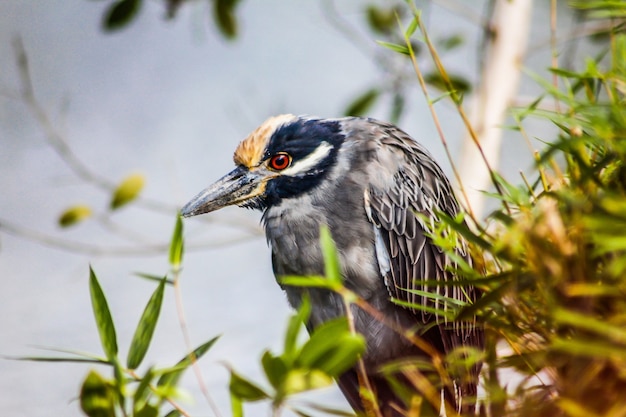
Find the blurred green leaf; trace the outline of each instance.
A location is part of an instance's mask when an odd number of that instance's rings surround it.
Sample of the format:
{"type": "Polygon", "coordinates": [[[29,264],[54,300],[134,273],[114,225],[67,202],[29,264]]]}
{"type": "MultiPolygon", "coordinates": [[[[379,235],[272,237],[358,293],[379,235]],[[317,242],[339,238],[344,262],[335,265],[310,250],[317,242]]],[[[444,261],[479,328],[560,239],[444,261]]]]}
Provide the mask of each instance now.
{"type": "MultiPolygon", "coordinates": [[[[467,93],[471,91],[471,83],[464,77],[459,75],[449,74],[448,77],[451,84],[452,89],[455,94],[460,94],[467,93]]],[[[444,91],[448,91],[448,85],[446,81],[442,75],[438,72],[432,72],[424,75],[425,82],[434,87],[440,90],[444,91]]]]}
{"type": "Polygon", "coordinates": [[[366,9],[367,18],[370,28],[374,31],[383,34],[389,34],[395,29],[397,22],[397,18],[402,11],[397,7],[392,7],[385,9],[370,4],[366,9]]]}
{"type": "Polygon", "coordinates": [[[149,347],[159,316],[163,299],[165,286],[165,278],[159,284],[149,300],[145,308],[135,331],[129,350],[127,361],[127,367],[131,369],[136,369],[142,362],[149,347]]]}
{"type": "Polygon", "coordinates": [[[332,290],[338,289],[337,285],[324,277],[318,276],[281,276],[278,280],[281,285],[284,285],[297,287],[324,288],[332,290]]]}
{"type": "Polygon", "coordinates": [[[377,41],[378,44],[395,52],[400,53],[406,55],[410,55],[410,52],[409,48],[405,45],[398,44],[382,41],[377,41]]]}
{"type": "Polygon", "coordinates": [[[177,269],[181,266],[184,251],[183,230],[183,224],[181,216],[177,215],[176,219],[175,226],[172,237],[170,242],[169,255],[169,262],[173,269],[177,269]]]}
{"type": "Polygon", "coordinates": [[[214,6],[213,15],[218,28],[224,37],[231,39],[235,38],[237,34],[237,22],[235,10],[239,0],[213,0],[214,6]]]}
{"type": "Polygon", "coordinates": [[[270,397],[264,390],[254,383],[236,372],[232,369],[229,369],[230,375],[229,390],[234,396],[243,400],[252,402],[270,398],[270,397]]]}
{"type": "MultiPolygon", "coordinates": [[[[173,409],[164,416],[165,417],[181,417],[182,415],[179,410],[173,409]]],[[[234,415],[233,417],[235,417],[234,415]]]]}
{"type": "Polygon", "coordinates": [[[377,89],[370,89],[353,100],[347,107],[344,112],[344,116],[363,116],[369,111],[376,101],[380,95],[380,91],[377,89]]]}
{"type": "Polygon", "coordinates": [[[419,26],[419,21],[418,16],[414,16],[408,28],[406,29],[405,34],[405,38],[407,39],[411,37],[419,26]]]}
{"type": "Polygon", "coordinates": [[[333,384],[333,378],[326,373],[322,371],[314,369],[293,369],[288,372],[284,384],[284,389],[286,394],[290,395],[329,386],[333,384]]]}
{"type": "Polygon", "coordinates": [[[308,369],[318,369],[324,371],[329,375],[335,377],[353,365],[357,360],[359,355],[363,353],[365,348],[365,343],[361,335],[352,334],[349,329],[347,320],[344,316],[336,319],[328,321],[317,327],[312,333],[310,338],[302,348],[296,362],[301,366],[308,369]]]}
{"type": "Polygon", "coordinates": [[[242,417],[244,416],[243,407],[243,403],[242,399],[238,397],[234,394],[231,391],[230,396],[230,397],[232,417],[242,417]]]}
{"type": "Polygon", "coordinates": [[[552,315],[552,316],[557,323],[573,326],[583,330],[586,330],[597,334],[615,342],[623,344],[626,350],[626,330],[623,329],[621,324],[619,325],[614,325],[608,322],[604,319],[591,317],[591,316],[562,308],[556,308],[552,315]]]}
{"type": "Polygon", "coordinates": [[[120,0],[113,3],[106,11],[102,25],[104,30],[109,32],[121,29],[127,26],[137,16],[143,0],[120,0]]]}
{"type": "Polygon", "coordinates": [[[174,281],[171,279],[167,278],[167,276],[161,276],[149,273],[135,272],[134,275],[143,278],[147,280],[159,282],[165,280],[165,283],[169,285],[173,285],[174,281]]]}
{"type": "Polygon", "coordinates": [[[404,95],[399,93],[395,93],[393,97],[392,106],[390,117],[391,123],[397,124],[399,121],[403,113],[404,113],[406,101],[404,95]]]}
{"type": "Polygon", "coordinates": [[[95,274],[90,266],[90,276],[89,283],[92,306],[101,342],[104,352],[108,359],[112,361],[117,356],[118,350],[116,335],[114,324],[108,305],[106,298],[95,274]]]}
{"type": "Polygon", "coordinates": [[[134,411],[133,417],[158,417],[159,413],[159,407],[146,403],[145,405],[135,412],[134,411]]]}
{"type": "Polygon", "coordinates": [[[324,225],[320,229],[320,241],[325,267],[325,277],[332,283],[340,285],[343,281],[337,249],[328,227],[324,225]]]}
{"type": "Polygon", "coordinates": [[[283,383],[287,374],[288,369],[283,358],[275,356],[269,351],[265,351],[261,359],[261,362],[266,376],[268,380],[271,384],[274,389],[278,391],[282,388],[283,383]]]}
{"type": "Polygon", "coordinates": [[[117,209],[127,204],[137,198],[137,197],[144,187],[145,179],[143,175],[139,174],[131,174],[123,180],[114,192],[110,204],[110,208],[113,210],[117,209]]]}
{"type": "Polygon", "coordinates": [[[133,407],[135,413],[146,404],[151,394],[150,385],[155,375],[153,368],[151,367],[140,380],[138,385],[133,395],[133,407]]]}
{"type": "Polygon", "coordinates": [[[456,48],[460,46],[464,43],[464,39],[461,35],[457,34],[454,34],[440,39],[438,43],[440,47],[441,48],[445,50],[451,50],[456,48]]]}
{"type": "Polygon", "coordinates": [[[284,351],[283,355],[286,360],[291,363],[295,358],[298,347],[297,346],[297,340],[300,330],[310,317],[311,307],[310,299],[307,297],[303,297],[301,304],[296,314],[292,315],[289,319],[287,328],[285,335],[284,351]]]}
{"type": "Polygon", "coordinates": [[[115,406],[115,394],[113,385],[94,370],[91,370],[85,379],[82,385],[80,395],[80,405],[85,414],[90,417],[116,417],[115,406]]]}
{"type": "Polygon", "coordinates": [[[75,205],[65,210],[59,217],[58,222],[61,227],[68,227],[76,224],[92,216],[92,210],[89,206],[85,205],[75,205]]]}

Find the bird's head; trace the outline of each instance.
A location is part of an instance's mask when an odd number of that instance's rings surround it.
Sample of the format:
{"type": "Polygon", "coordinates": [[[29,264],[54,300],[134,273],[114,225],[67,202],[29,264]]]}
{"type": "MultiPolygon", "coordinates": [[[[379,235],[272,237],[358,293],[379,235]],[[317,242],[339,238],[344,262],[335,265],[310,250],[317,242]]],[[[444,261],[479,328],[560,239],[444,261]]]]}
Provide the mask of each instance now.
{"type": "Polygon", "coordinates": [[[340,121],[299,117],[291,115],[280,115],[267,120],[238,145],[234,155],[235,169],[201,192],[182,208],[181,214],[186,217],[207,213],[231,205],[235,205],[262,210],[283,200],[303,194],[320,184],[336,161],[338,151],[344,139],[340,121]]]}

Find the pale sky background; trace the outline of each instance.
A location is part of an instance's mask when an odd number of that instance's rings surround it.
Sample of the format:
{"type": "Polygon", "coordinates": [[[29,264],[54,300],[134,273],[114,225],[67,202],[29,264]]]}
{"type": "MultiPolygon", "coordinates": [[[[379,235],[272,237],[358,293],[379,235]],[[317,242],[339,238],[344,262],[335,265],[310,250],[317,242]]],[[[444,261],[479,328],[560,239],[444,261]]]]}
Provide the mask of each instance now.
{"type": "MultiPolygon", "coordinates": [[[[104,34],[99,29],[102,12],[109,2],[78,0],[0,0],[0,221],[63,239],[110,247],[129,245],[90,221],[64,231],[55,224],[58,216],[67,206],[86,202],[100,212],[105,211],[109,196],[78,180],[50,148],[41,129],[19,97],[19,83],[11,40],[19,35],[28,53],[36,95],[75,153],[95,172],[116,182],[132,172],[141,172],[148,178],[144,196],[179,207],[200,190],[232,168],[231,156],[236,144],[268,116],[285,112],[338,117],[351,99],[384,76],[372,60],[334,28],[322,11],[323,1],[243,0],[238,10],[242,33],[233,43],[223,40],[214,30],[205,1],[183,8],[175,21],[166,21],[159,1],[146,1],[139,19],[120,33],[104,34]]],[[[167,271],[167,253],[138,257],[82,255],[45,246],[0,231],[0,356],[45,355],[37,346],[102,352],[89,303],[88,264],[93,266],[106,293],[117,326],[120,352],[126,352],[139,316],[155,285],[132,275],[135,270],[160,275],[167,271]]],[[[231,208],[210,216],[215,221],[187,220],[187,244],[243,238],[244,242],[200,251],[187,251],[183,276],[184,307],[195,346],[221,333],[223,337],[201,363],[203,375],[224,416],[230,415],[226,372],[220,361],[226,361],[243,373],[260,380],[259,357],[265,348],[279,349],[289,308],[271,273],[270,254],[258,226],[260,213],[231,208]],[[225,221],[246,227],[226,226],[225,221]]],[[[76,397],[89,365],[33,363],[0,359],[0,415],[81,416],[76,397]]],[[[454,32],[466,37],[467,46],[444,57],[450,68],[474,80],[477,69],[475,54],[480,36],[471,22],[433,5],[425,16],[433,36],[448,36],[454,32]]],[[[154,340],[145,364],[171,365],[186,353],[176,315],[172,290],[168,290],[154,340]]],[[[447,172],[451,172],[422,96],[415,87],[400,126],[429,148],[447,172]]],[[[168,241],[175,215],[160,215],[129,206],[112,215],[112,220],[144,237],[150,244],[168,241]]],[[[460,121],[451,107],[441,103],[437,107],[453,152],[457,152],[462,131],[460,121]]],[[[362,0],[338,0],[338,12],[365,36],[362,0]]],[[[513,173],[529,167],[524,143],[511,143],[504,166],[513,173]]],[[[190,371],[183,384],[196,402],[184,405],[197,417],[210,414],[190,371]]],[[[320,393],[320,401],[348,409],[336,387],[320,393]]],[[[372,117],[387,118],[386,104],[370,111],[372,117]]],[[[545,10],[538,10],[536,21],[548,20],[545,10]]],[[[266,413],[266,404],[248,414],[266,413]]]]}

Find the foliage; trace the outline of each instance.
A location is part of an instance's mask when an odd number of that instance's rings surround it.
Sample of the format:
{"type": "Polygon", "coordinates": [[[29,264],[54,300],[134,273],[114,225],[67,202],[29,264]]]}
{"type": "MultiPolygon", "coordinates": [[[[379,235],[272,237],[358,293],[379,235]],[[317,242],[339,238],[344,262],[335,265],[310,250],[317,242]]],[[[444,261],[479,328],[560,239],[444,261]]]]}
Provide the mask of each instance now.
{"type": "MultiPolygon", "coordinates": [[[[158,368],[151,366],[142,374],[137,371],[144,361],[153,337],[160,313],[166,285],[172,283],[166,275],[158,280],[157,286],[147,303],[136,328],[126,356],[125,367],[119,355],[115,324],[104,292],[94,271],[90,267],[89,274],[89,286],[94,316],[99,334],[104,356],[68,350],[58,350],[70,355],[61,357],[25,357],[20,359],[26,360],[56,362],[83,362],[104,365],[112,368],[112,378],[107,378],[94,369],[90,370],[82,384],[79,401],[82,410],[88,417],[112,417],[119,416],[156,417],[163,415],[170,417],[183,415],[184,411],[175,402],[179,394],[178,384],[182,374],[207,352],[219,338],[214,337],[191,351],[174,365],[158,368]]],[[[172,254],[170,258],[173,274],[178,272],[182,258],[182,223],[177,216],[175,230],[170,244],[172,254]]]]}
{"type": "MultiPolygon", "coordinates": [[[[102,25],[102,29],[106,32],[115,32],[125,28],[137,18],[145,0],[112,0],[110,4],[106,9],[103,16],[102,25]]],[[[222,36],[228,39],[232,39],[236,37],[238,32],[236,13],[235,13],[239,0],[211,0],[213,5],[212,14],[215,23],[222,36]]],[[[190,0],[162,0],[166,9],[166,16],[170,19],[174,18],[181,6],[185,3],[190,3],[190,0]]]]}
{"type": "MultiPolygon", "coordinates": [[[[524,134],[524,121],[532,116],[544,119],[558,127],[558,138],[548,142],[537,158],[536,177],[524,186],[516,186],[497,176],[499,192],[494,196],[502,205],[489,216],[488,230],[474,231],[450,219],[446,219],[483,257],[487,275],[477,281],[486,294],[479,302],[462,312],[461,317],[477,313],[485,323],[487,332],[485,387],[490,415],[526,416],[623,416],[626,404],[623,394],[626,390],[626,334],[623,330],[626,318],[626,247],[624,243],[626,195],[626,179],[624,163],[626,159],[626,53],[626,38],[620,22],[616,21],[610,36],[609,50],[605,60],[588,60],[581,71],[552,68],[560,86],[533,75],[544,90],[543,95],[529,106],[514,111],[518,131],[524,134]],[[519,373],[525,381],[515,389],[509,389],[496,370],[519,373]],[[501,358],[494,352],[506,344],[511,352],[501,358]],[[537,108],[540,103],[554,103],[552,108],[537,108]]],[[[612,12],[616,12],[614,4],[605,3],[612,12]]]]}

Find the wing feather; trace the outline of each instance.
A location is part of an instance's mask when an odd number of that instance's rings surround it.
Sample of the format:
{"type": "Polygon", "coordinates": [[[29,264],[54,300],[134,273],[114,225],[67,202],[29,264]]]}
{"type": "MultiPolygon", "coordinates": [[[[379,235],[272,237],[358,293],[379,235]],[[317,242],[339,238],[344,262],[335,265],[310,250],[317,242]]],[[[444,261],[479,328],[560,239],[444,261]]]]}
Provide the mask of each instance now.
{"type": "MultiPolygon", "coordinates": [[[[474,302],[478,295],[476,288],[466,288],[464,292],[455,286],[450,287],[444,283],[458,278],[448,269],[452,261],[428,236],[432,226],[439,221],[436,212],[441,211],[453,217],[459,213],[459,207],[447,178],[426,150],[404,133],[391,125],[380,123],[381,134],[377,152],[382,162],[371,169],[390,171],[391,182],[385,183],[379,181],[366,190],[366,211],[377,232],[377,245],[384,245],[384,249],[377,246],[377,251],[386,251],[389,264],[386,271],[381,270],[390,295],[402,301],[438,308],[447,308],[446,303],[441,299],[415,294],[415,290],[435,292],[439,295],[474,302]],[[430,285],[419,282],[424,280],[441,282],[443,285],[430,285]],[[392,166],[388,163],[394,159],[399,162],[392,166]],[[425,222],[421,215],[430,220],[425,222]]],[[[451,329],[464,341],[476,332],[475,326],[454,322],[451,329]]],[[[435,322],[445,326],[449,325],[445,319],[426,311],[414,308],[413,312],[425,323],[435,322]]],[[[458,250],[458,255],[469,259],[462,241],[458,250]]],[[[445,344],[457,345],[461,340],[451,340],[445,344]]],[[[476,338],[476,345],[481,342],[476,338]]]]}

